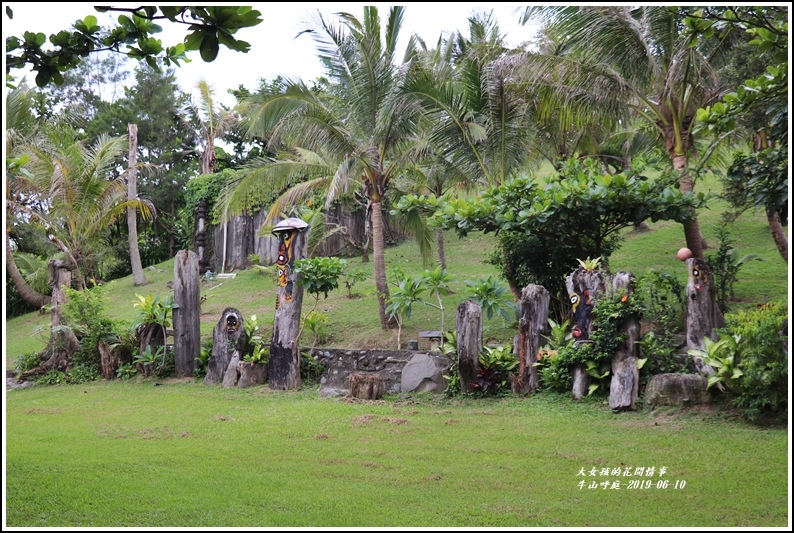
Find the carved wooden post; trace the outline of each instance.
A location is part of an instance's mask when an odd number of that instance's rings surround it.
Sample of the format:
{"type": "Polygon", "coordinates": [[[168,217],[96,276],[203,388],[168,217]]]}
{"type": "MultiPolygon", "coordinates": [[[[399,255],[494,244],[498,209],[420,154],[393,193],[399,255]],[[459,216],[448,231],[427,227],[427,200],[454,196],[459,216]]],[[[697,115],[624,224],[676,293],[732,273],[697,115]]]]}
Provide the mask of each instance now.
{"type": "Polygon", "coordinates": [[[242,314],[237,309],[229,307],[224,310],[218,323],[213,330],[213,343],[212,354],[208,362],[207,373],[204,380],[204,384],[216,384],[221,382],[234,352],[241,353],[244,348],[247,339],[244,331],[242,314]]]}
{"type": "Polygon", "coordinates": [[[295,345],[299,329],[302,304],[303,288],[299,281],[298,276],[293,270],[294,261],[305,256],[307,247],[306,234],[307,223],[297,218],[288,218],[278,223],[272,232],[279,240],[279,247],[277,259],[277,276],[278,282],[276,307],[268,368],[269,383],[270,389],[285,390],[300,387],[300,347],[295,345]]]}
{"type": "MultiPolygon", "coordinates": [[[[573,336],[577,344],[593,342],[590,339],[593,319],[592,312],[596,300],[606,292],[606,285],[603,273],[600,269],[587,269],[580,266],[566,278],[566,285],[572,306],[573,322],[573,336]]],[[[573,381],[572,394],[574,399],[579,400],[587,393],[589,378],[584,364],[575,364],[573,370],[573,381]]]]}
{"type": "Polygon", "coordinates": [[[196,246],[199,264],[199,273],[203,275],[205,273],[209,270],[209,266],[206,256],[206,221],[208,213],[208,204],[207,200],[203,199],[198,204],[197,223],[196,246]]]}
{"type": "Polygon", "coordinates": [[[174,307],[173,312],[175,373],[177,377],[193,376],[196,360],[200,354],[200,300],[198,255],[193,251],[181,250],[176,255],[174,263],[174,307]]]}
{"type": "Polygon", "coordinates": [[[550,297],[549,293],[543,286],[531,284],[523,288],[520,300],[519,337],[517,354],[519,358],[518,376],[512,383],[513,392],[520,395],[536,392],[539,385],[538,369],[534,364],[537,360],[541,332],[545,330],[547,325],[550,297]]]}
{"type": "MultiPolygon", "coordinates": [[[[717,305],[711,272],[706,263],[701,258],[689,258],[685,260],[688,271],[688,280],[686,288],[686,293],[688,306],[687,315],[687,349],[697,348],[705,349],[704,337],[708,337],[714,340],[718,339],[714,328],[724,327],[724,319],[717,305]]],[[[699,357],[693,355],[693,360],[698,371],[707,375],[715,375],[714,370],[699,357]]]]}
{"type": "MultiPolygon", "coordinates": [[[[640,328],[639,317],[627,317],[622,326],[621,332],[625,335],[616,353],[612,359],[612,376],[610,386],[610,409],[628,409],[635,410],[639,387],[639,370],[637,366],[638,352],[639,348],[636,342],[639,338],[639,332],[640,328]]],[[[625,291],[629,298],[632,290],[633,276],[627,272],[618,272],[613,279],[612,284],[615,291],[625,291]]]]}
{"type": "Polygon", "coordinates": [[[482,349],[482,311],[480,305],[469,299],[460,304],[457,311],[457,319],[456,323],[458,364],[461,388],[461,392],[467,393],[475,391],[471,384],[477,377],[480,369],[479,356],[482,349]]]}

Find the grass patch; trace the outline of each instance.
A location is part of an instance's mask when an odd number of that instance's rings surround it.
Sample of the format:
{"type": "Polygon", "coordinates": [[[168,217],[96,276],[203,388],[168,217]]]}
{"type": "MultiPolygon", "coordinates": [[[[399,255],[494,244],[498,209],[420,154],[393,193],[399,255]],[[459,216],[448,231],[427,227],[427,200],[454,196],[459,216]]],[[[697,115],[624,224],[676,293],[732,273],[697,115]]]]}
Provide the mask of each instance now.
{"type": "Polygon", "coordinates": [[[629,527],[784,527],[787,522],[787,431],[780,429],[757,429],[710,411],[653,411],[614,415],[597,399],[572,404],[568,395],[541,394],[527,399],[448,399],[426,394],[371,402],[318,398],[315,388],[286,392],[266,389],[221,389],[186,380],[163,382],[111,382],[24,389],[7,394],[7,526],[16,527],[233,527],[546,527],[618,525],[629,527]],[[601,476],[601,469],[656,467],[654,476],[601,476]],[[620,481],[621,489],[579,489],[581,481],[620,481]],[[652,489],[628,489],[630,479],[653,481],[652,489]],[[660,479],[669,481],[668,489],[656,488],[660,479]],[[595,467],[600,475],[578,475],[595,467]],[[683,489],[671,488],[680,480],[687,481],[683,489]]]}

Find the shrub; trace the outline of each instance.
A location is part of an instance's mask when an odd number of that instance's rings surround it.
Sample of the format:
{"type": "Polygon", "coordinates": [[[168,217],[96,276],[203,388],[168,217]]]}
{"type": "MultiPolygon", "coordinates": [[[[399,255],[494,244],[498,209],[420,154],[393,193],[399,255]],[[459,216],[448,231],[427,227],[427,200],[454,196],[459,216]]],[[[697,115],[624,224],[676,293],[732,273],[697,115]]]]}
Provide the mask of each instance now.
{"type": "Polygon", "coordinates": [[[480,368],[477,376],[471,384],[473,389],[485,395],[494,395],[509,391],[510,375],[518,365],[518,360],[516,354],[513,354],[511,345],[503,345],[493,348],[485,345],[479,356],[480,368]]]}
{"type": "Polygon", "coordinates": [[[31,352],[22,354],[18,357],[16,361],[15,366],[16,371],[20,374],[32,369],[36,367],[40,364],[40,352],[31,352]]]}
{"type": "Polygon", "coordinates": [[[783,350],[783,346],[788,340],[788,333],[782,336],[781,331],[788,318],[788,306],[786,301],[769,303],[757,309],[727,314],[725,330],[736,336],[740,337],[742,345],[742,357],[739,364],[743,374],[740,380],[740,387],[733,400],[734,405],[743,410],[745,416],[751,420],[757,420],[764,416],[771,416],[785,421],[788,409],[788,357],[783,350]]]}

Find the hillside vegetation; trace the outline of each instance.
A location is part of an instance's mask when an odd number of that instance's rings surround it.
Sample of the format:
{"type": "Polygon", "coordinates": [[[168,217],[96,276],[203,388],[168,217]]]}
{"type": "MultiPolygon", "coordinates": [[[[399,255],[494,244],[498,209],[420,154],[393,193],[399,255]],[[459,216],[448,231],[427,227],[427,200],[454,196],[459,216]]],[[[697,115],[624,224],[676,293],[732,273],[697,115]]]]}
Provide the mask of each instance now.
{"type": "MultiPolygon", "coordinates": [[[[327,316],[325,346],[348,348],[397,348],[397,331],[382,331],[378,318],[371,262],[362,263],[360,257],[347,258],[348,269],[358,269],[366,275],[366,280],[356,282],[349,292],[341,279],[339,288],[320,300],[318,310],[327,316]]],[[[746,212],[728,226],[733,245],[740,257],[755,253],[761,260],[746,261],[739,270],[731,310],[747,308],[785,297],[789,292],[789,273],[771,238],[764,214],[760,212],[746,212]]],[[[276,288],[274,268],[251,267],[232,278],[201,281],[201,295],[206,298],[201,308],[201,339],[210,339],[214,327],[226,307],[235,307],[245,316],[257,315],[258,321],[267,328],[273,323],[276,288]]],[[[610,259],[609,267],[612,272],[627,271],[639,276],[651,269],[676,275],[683,284],[687,281],[686,266],[676,258],[676,251],[684,245],[681,225],[669,222],[648,223],[649,231],[624,230],[624,242],[610,259]]],[[[465,281],[499,275],[498,268],[486,262],[494,247],[493,234],[472,233],[463,239],[448,231],[446,235],[448,272],[456,277],[451,286],[454,292],[442,298],[445,317],[445,330],[454,329],[456,307],[468,297],[465,281]]],[[[106,283],[107,315],[112,319],[132,323],[137,316],[136,294],[166,297],[171,291],[168,284],[173,278],[173,260],[149,267],[146,271],[147,286],[135,287],[131,276],[106,283]]],[[[48,335],[49,316],[32,313],[6,321],[6,363],[10,367],[20,354],[43,349],[48,335]]],[[[427,267],[421,264],[415,243],[409,241],[386,249],[387,268],[391,275],[401,272],[408,276],[419,274],[427,267]]],[[[410,318],[405,321],[401,340],[418,339],[422,348],[427,346],[419,336],[419,331],[441,329],[441,311],[426,305],[415,304],[410,318]]],[[[713,254],[719,244],[717,233],[722,214],[728,207],[723,201],[715,199],[700,214],[701,229],[710,247],[705,255],[713,254]]],[[[510,342],[515,330],[500,316],[484,320],[483,330],[484,342],[492,344],[510,342]]],[[[718,188],[718,183],[712,179],[698,183],[703,192],[718,188]]],[[[304,295],[304,313],[312,309],[314,302],[310,295],[304,295]]],[[[303,346],[311,346],[313,341],[309,333],[302,337],[303,346]]],[[[425,299],[435,303],[433,295],[425,295],[425,299]]],[[[573,259],[570,270],[578,266],[573,259]]]]}

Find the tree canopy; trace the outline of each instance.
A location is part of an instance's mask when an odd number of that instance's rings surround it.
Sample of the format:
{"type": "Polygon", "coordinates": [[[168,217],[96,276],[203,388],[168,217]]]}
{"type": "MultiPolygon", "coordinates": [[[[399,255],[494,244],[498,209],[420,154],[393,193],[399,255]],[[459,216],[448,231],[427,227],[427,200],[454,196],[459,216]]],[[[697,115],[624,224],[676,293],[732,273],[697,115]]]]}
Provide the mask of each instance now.
{"type": "MultiPolygon", "coordinates": [[[[240,52],[248,52],[251,44],[233,37],[239,29],[254,26],[262,22],[261,13],[248,6],[156,6],[124,7],[96,6],[99,13],[118,12],[117,25],[103,28],[92,14],[74,22],[70,30],[63,30],[48,37],[51,47],[47,47],[47,37],[41,32],[24,32],[21,37],[13,36],[6,37],[6,74],[12,69],[30,67],[36,74],[36,86],[43,87],[50,83],[62,85],[64,73],[78,66],[89,54],[107,50],[123,54],[138,60],[144,60],[154,68],[159,68],[159,63],[178,66],[180,61],[190,62],[185,52],[198,50],[205,63],[215,61],[221,45],[240,52]],[[162,20],[188,26],[188,33],[183,42],[169,47],[153,35],[163,30],[156,22],[162,20]]],[[[13,19],[13,11],[6,5],[6,15],[13,19]]]]}

